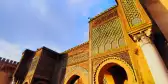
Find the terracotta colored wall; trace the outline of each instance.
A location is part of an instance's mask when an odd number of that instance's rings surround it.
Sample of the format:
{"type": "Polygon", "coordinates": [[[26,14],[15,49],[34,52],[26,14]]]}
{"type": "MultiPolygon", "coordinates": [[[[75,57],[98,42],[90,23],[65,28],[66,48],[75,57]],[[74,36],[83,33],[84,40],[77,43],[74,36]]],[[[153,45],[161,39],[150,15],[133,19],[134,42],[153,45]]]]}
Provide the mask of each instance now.
{"type": "Polygon", "coordinates": [[[0,84],[9,84],[9,83],[8,80],[9,82],[8,75],[8,74],[4,72],[0,72],[0,84]]]}

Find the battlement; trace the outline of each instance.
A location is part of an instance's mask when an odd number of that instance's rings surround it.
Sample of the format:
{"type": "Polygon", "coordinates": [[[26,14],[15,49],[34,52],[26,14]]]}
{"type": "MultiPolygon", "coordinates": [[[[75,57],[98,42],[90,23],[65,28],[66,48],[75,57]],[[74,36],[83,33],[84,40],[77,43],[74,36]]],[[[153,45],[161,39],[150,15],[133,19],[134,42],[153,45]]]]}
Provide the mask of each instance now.
{"type": "Polygon", "coordinates": [[[4,64],[6,65],[10,65],[16,67],[17,66],[19,62],[12,60],[0,57],[0,66],[4,64]]]}
{"type": "Polygon", "coordinates": [[[18,62],[8,59],[0,57],[0,73],[1,71],[0,78],[1,84],[7,84],[6,83],[9,84],[7,82],[11,83],[10,82],[12,81],[12,76],[18,64],[18,62]],[[5,77],[7,80],[4,80],[5,77]],[[6,74],[7,75],[2,75],[4,74],[6,74]],[[6,81],[5,83],[3,81],[6,81]],[[3,74],[2,74],[2,73],[3,73],[3,74]]]}

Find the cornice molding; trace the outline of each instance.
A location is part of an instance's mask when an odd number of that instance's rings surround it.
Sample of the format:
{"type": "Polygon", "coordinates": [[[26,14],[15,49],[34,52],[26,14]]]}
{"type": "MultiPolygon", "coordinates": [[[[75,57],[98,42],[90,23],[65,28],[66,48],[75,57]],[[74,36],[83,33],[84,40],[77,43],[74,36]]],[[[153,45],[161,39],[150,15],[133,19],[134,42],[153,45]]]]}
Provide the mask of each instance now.
{"type": "Polygon", "coordinates": [[[99,17],[100,17],[106,13],[107,13],[117,7],[117,5],[115,5],[106,10],[102,12],[101,12],[92,18],[90,19],[89,23],[94,20],[98,18],[99,17]]]}
{"type": "Polygon", "coordinates": [[[67,50],[61,53],[62,54],[68,53],[72,51],[74,51],[78,48],[82,47],[82,46],[90,44],[89,43],[89,41],[88,41],[86,42],[85,42],[81,44],[67,50]]]}

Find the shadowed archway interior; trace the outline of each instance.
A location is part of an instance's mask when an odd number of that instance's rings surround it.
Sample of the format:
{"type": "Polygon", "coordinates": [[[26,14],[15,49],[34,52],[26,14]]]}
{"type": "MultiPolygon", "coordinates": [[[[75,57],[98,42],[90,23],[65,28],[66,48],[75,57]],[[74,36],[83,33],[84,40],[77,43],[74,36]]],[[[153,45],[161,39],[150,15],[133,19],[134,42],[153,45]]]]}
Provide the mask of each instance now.
{"type": "Polygon", "coordinates": [[[128,78],[125,70],[123,70],[125,69],[120,66],[116,64],[108,64],[104,66],[101,70],[99,74],[99,83],[102,84],[127,84],[127,82],[128,78]]]}
{"type": "Polygon", "coordinates": [[[81,77],[77,75],[73,75],[69,80],[67,83],[68,84],[80,84],[82,82],[80,78],[81,77]]]}

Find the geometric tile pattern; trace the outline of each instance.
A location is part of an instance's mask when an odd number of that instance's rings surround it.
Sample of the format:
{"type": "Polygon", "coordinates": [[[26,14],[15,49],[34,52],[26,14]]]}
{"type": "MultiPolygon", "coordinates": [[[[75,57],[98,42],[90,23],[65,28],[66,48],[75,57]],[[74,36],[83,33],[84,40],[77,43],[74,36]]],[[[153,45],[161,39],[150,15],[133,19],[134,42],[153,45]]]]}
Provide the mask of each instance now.
{"type": "Polygon", "coordinates": [[[136,0],[121,0],[121,3],[125,14],[130,27],[136,26],[142,24],[143,21],[142,21],[140,12],[139,11],[137,7],[136,6],[136,0]]]}
{"type": "Polygon", "coordinates": [[[89,58],[89,52],[84,52],[76,55],[70,56],[68,56],[67,65],[71,65],[83,62],[88,60],[89,58]]]}
{"type": "Polygon", "coordinates": [[[117,18],[112,18],[114,19],[110,20],[107,22],[94,28],[92,28],[91,33],[92,34],[91,37],[91,48],[92,56],[98,54],[98,53],[102,53],[106,51],[111,49],[115,49],[126,45],[125,44],[123,33],[122,30],[121,21],[119,17],[115,17],[117,18]]]}

